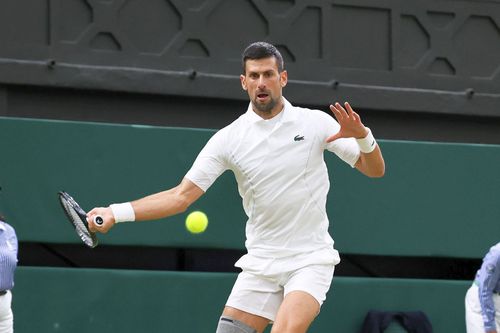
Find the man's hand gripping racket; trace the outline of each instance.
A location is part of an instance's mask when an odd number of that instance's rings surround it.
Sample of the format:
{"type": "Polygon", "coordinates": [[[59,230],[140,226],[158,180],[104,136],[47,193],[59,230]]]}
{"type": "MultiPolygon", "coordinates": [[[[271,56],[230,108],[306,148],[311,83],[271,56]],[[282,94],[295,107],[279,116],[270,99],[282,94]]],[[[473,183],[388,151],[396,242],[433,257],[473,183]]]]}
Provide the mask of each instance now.
{"type": "MultiPolygon", "coordinates": [[[[80,206],[69,194],[64,191],[60,191],[58,194],[61,205],[66,215],[84,244],[92,248],[97,247],[98,241],[95,233],[89,230],[89,226],[87,220],[87,215],[83,209],[80,206]]],[[[103,225],[104,219],[99,215],[95,215],[93,219],[94,224],[99,227],[103,225]]]]}

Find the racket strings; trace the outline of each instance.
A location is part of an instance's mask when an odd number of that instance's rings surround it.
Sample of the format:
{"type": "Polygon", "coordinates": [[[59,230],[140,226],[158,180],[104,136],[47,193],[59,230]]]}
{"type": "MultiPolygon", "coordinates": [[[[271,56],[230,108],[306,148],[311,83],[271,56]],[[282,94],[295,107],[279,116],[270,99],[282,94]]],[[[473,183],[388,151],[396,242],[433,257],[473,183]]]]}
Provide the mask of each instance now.
{"type": "Polygon", "coordinates": [[[95,235],[89,231],[86,223],[84,222],[86,218],[86,214],[71,197],[61,196],[60,200],[63,208],[74,227],[78,235],[85,244],[90,247],[95,247],[97,244],[97,239],[95,235]]]}

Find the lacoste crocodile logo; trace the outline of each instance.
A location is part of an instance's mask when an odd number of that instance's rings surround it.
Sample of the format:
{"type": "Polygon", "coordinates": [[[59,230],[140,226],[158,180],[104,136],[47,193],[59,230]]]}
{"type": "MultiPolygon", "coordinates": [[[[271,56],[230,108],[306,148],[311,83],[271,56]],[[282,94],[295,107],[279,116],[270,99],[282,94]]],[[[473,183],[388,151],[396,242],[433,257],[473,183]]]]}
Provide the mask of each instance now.
{"type": "Polygon", "coordinates": [[[298,135],[297,134],[294,138],[294,141],[300,141],[304,140],[304,136],[298,135]]]}

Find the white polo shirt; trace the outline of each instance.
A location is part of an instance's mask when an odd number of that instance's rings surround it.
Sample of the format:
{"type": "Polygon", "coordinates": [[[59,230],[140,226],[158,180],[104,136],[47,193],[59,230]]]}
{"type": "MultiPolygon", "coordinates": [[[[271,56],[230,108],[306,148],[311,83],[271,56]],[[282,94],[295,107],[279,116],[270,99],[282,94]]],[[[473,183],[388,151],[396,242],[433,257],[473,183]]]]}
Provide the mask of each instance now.
{"type": "Polygon", "coordinates": [[[251,102],[247,112],[226,127],[217,132],[208,142],[196,159],[192,167],[185,176],[205,192],[224,171],[231,170],[235,175],[244,210],[248,218],[246,226],[246,247],[248,252],[235,265],[246,270],[263,273],[283,270],[278,261],[293,256],[293,260],[287,264],[287,268],[296,268],[309,264],[336,263],[340,261],[338,253],[333,247],[334,242],[328,232],[329,221],[326,212],[326,200],[330,185],[323,153],[325,149],[333,152],[353,167],[360,155],[359,147],[354,138],[339,139],[327,144],[326,138],[338,132],[341,127],[332,117],[321,111],[292,106],[284,97],[284,110],[270,120],[265,120],[253,112],[251,102]]]}

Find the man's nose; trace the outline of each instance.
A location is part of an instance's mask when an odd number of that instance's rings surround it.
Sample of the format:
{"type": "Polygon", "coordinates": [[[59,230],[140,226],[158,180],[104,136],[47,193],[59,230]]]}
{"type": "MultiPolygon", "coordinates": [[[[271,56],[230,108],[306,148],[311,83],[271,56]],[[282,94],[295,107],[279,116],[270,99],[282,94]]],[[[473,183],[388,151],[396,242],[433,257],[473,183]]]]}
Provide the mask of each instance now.
{"type": "Polygon", "coordinates": [[[266,87],[265,80],[263,76],[260,76],[258,82],[258,88],[261,89],[265,88],[266,87]]]}

